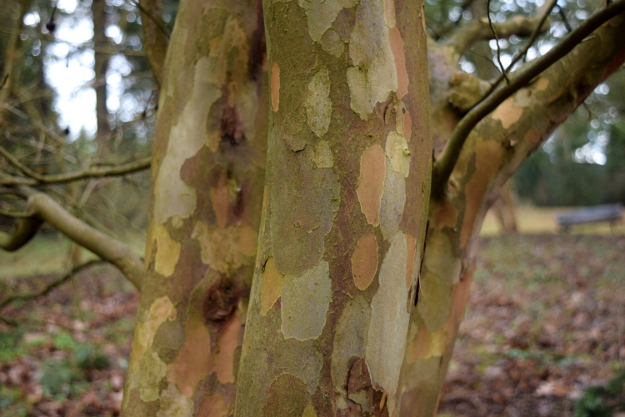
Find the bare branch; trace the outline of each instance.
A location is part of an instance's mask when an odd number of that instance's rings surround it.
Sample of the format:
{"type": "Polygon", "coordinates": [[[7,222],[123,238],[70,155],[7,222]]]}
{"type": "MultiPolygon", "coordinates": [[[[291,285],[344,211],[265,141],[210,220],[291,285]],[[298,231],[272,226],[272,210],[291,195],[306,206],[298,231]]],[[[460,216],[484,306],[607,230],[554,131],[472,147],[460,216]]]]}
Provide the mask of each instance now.
{"type": "Polygon", "coordinates": [[[68,212],[55,201],[46,194],[23,187],[21,188],[30,194],[26,208],[32,216],[20,220],[16,229],[12,235],[0,234],[0,247],[6,250],[17,250],[30,240],[36,233],[43,221],[47,222],[54,228],[78,244],[84,247],[119,268],[138,290],[140,289],[143,272],[143,266],[141,261],[126,244],[116,240],[93,228],[68,212]]]}
{"type": "Polygon", "coordinates": [[[15,295],[8,297],[0,303],[0,310],[8,305],[17,301],[26,301],[46,295],[55,288],[58,287],[67,281],[73,276],[95,265],[104,264],[107,262],[100,260],[92,260],[73,267],[71,271],[48,284],[38,291],[15,295]]]}
{"type": "Polygon", "coordinates": [[[618,0],[593,15],[544,55],[532,61],[513,73],[514,77],[510,79],[510,83],[495,90],[492,94],[472,108],[459,122],[450,137],[444,152],[433,168],[432,183],[432,197],[439,198],[446,188],[446,184],[456,163],[463,145],[471,131],[476,125],[480,121],[491,112],[505,100],[558,60],[567,54],[602,24],[625,11],[625,0],[618,0]]]}
{"type": "Polygon", "coordinates": [[[59,183],[65,183],[83,179],[104,177],[107,176],[116,176],[128,174],[147,169],[151,166],[151,157],[147,157],[123,164],[115,166],[101,167],[88,167],[78,171],[56,174],[49,174],[45,175],[39,174],[31,170],[23,164],[9,152],[0,145],[0,153],[12,164],[22,171],[28,178],[11,176],[4,177],[0,177],[0,185],[37,185],[59,183]]]}
{"type": "Polygon", "coordinates": [[[493,34],[496,41],[497,51],[497,61],[500,67],[501,75],[505,78],[507,83],[510,83],[506,74],[506,70],[503,65],[501,61],[501,51],[499,43],[499,38],[493,24],[492,20],[490,16],[490,0],[488,0],[486,17],[487,17],[490,29],[493,34]]]}

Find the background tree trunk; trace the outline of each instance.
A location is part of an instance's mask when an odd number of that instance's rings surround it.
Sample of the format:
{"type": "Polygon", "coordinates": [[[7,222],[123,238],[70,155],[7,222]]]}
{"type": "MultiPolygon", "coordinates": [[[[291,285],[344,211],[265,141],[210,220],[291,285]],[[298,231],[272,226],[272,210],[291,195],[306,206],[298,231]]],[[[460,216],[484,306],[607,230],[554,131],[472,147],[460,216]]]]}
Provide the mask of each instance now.
{"type": "Polygon", "coordinates": [[[350,0],[318,2],[265,2],[265,22],[268,36],[272,107],[268,149],[267,196],[239,375],[236,416],[388,416],[396,415],[400,370],[422,253],[430,181],[431,147],[428,130],[429,101],[422,3],[387,0],[350,0]]]}
{"type": "Polygon", "coordinates": [[[251,282],[262,204],[267,124],[266,75],[264,67],[264,32],[260,2],[254,0],[233,2],[184,0],[180,4],[175,29],[168,49],[155,136],[151,206],[146,254],[146,276],[142,289],[135,330],[122,414],[129,417],[152,416],[231,416],[234,403],[238,360],[248,295],[251,282]]]}

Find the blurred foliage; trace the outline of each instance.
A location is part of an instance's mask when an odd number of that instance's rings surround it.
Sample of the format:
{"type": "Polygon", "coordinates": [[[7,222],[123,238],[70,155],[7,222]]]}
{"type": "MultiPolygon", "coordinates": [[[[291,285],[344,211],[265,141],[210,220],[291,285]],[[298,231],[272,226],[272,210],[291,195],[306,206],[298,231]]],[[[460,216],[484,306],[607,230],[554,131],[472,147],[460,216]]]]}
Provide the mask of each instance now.
{"type": "Polygon", "coordinates": [[[577,402],[575,408],[574,417],[612,417],[616,411],[625,411],[625,370],[622,370],[604,386],[596,386],[590,387],[584,390],[584,394],[577,402]]]}

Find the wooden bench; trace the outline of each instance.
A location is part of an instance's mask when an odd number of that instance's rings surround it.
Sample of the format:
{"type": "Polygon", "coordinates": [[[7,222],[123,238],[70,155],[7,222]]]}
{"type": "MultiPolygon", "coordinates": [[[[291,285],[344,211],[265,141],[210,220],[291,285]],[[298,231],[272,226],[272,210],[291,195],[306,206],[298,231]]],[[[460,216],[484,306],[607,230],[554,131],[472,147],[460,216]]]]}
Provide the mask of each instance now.
{"type": "Polygon", "coordinates": [[[619,202],[618,204],[610,204],[591,207],[586,207],[560,214],[556,218],[557,223],[563,231],[568,232],[571,226],[576,225],[592,223],[609,222],[613,230],[615,223],[621,221],[622,218],[623,208],[619,202]]]}

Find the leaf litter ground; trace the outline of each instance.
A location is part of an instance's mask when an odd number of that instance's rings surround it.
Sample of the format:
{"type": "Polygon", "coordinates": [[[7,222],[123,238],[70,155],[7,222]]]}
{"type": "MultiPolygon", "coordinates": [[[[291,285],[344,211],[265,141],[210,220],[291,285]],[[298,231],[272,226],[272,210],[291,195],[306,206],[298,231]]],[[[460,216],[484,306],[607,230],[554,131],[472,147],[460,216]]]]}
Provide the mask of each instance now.
{"type": "MultiPolygon", "coordinates": [[[[625,237],[553,235],[519,235],[484,238],[468,307],[445,384],[440,413],[455,416],[570,416],[576,400],[587,386],[604,383],[625,366],[625,252],[625,237]]],[[[2,416],[116,416],[120,409],[138,295],[112,267],[97,267],[85,272],[43,297],[23,303],[14,303],[0,311],[1,317],[19,321],[17,328],[0,324],[0,408],[2,416]]],[[[32,291],[53,280],[54,276],[30,277],[0,281],[0,302],[12,292],[22,293],[32,291]]]]}

